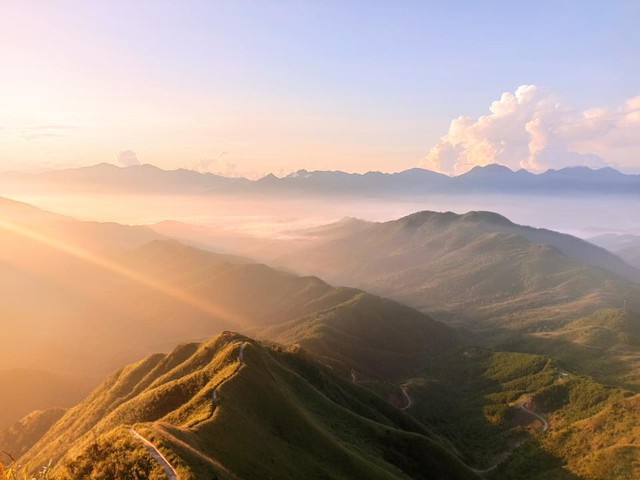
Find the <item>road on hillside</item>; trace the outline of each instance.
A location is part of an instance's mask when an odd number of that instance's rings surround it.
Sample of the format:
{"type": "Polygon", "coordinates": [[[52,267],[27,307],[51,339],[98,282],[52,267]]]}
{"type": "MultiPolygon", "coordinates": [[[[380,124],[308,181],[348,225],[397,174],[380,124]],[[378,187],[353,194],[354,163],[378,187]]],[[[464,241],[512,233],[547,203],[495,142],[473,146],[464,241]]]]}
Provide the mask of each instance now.
{"type": "Polygon", "coordinates": [[[545,418],[538,414],[530,410],[524,406],[524,402],[519,403],[517,407],[542,421],[543,425],[543,432],[547,431],[549,427],[549,423],[548,422],[545,418]]]}
{"type": "Polygon", "coordinates": [[[406,410],[412,406],[412,400],[410,396],[408,394],[406,390],[406,385],[401,385],[400,388],[403,394],[406,399],[406,405],[400,408],[402,410],[406,410]]]}
{"type": "Polygon", "coordinates": [[[175,469],[158,449],[148,440],[137,432],[131,427],[130,432],[136,439],[141,441],[147,450],[154,458],[158,464],[162,467],[165,472],[167,476],[168,480],[178,480],[179,478],[177,471],[175,469]]]}
{"type": "MultiPolygon", "coordinates": [[[[487,468],[483,469],[478,469],[465,464],[469,468],[476,473],[480,475],[484,475],[494,470],[509,457],[515,448],[512,450],[504,453],[494,464],[487,468]]],[[[543,432],[546,432],[549,428],[549,423],[544,417],[530,410],[524,406],[526,400],[517,405],[518,408],[542,421],[543,427],[543,432]]],[[[406,385],[401,385],[400,388],[407,401],[406,405],[400,408],[402,410],[406,410],[412,406],[412,400],[407,391],[406,390],[406,385]]]]}

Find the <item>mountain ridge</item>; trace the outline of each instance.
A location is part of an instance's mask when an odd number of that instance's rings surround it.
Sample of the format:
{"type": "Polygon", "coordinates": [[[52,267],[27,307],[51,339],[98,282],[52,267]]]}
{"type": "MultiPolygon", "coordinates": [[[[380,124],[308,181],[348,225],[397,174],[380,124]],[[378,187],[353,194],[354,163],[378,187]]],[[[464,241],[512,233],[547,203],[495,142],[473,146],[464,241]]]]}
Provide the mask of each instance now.
{"type": "Polygon", "coordinates": [[[513,171],[507,167],[496,164],[475,167],[468,172],[457,176],[450,176],[416,167],[395,173],[372,171],[364,173],[349,173],[341,171],[302,170],[280,177],[271,173],[256,180],[239,177],[226,177],[222,175],[185,169],[167,170],[148,164],[124,167],[103,163],[92,166],[35,173],[8,172],[0,174],[0,186],[6,191],[20,187],[42,192],[58,191],[62,189],[69,191],[125,192],[179,194],[207,194],[306,195],[310,194],[365,195],[373,194],[395,196],[445,194],[465,195],[470,193],[541,194],[563,195],[568,192],[586,194],[638,194],[640,190],[640,175],[622,173],[610,167],[595,169],[587,167],[568,167],[558,170],[550,169],[541,173],[534,173],[523,170],[513,171]]]}

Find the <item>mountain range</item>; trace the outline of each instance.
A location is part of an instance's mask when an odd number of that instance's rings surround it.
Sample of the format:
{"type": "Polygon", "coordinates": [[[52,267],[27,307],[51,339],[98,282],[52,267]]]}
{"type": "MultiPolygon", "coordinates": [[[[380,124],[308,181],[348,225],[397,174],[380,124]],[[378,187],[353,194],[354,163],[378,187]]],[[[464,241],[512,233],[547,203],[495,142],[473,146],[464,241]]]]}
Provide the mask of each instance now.
{"type": "Polygon", "coordinates": [[[595,170],[587,167],[571,167],[534,174],[525,170],[514,171],[499,165],[476,167],[467,173],[453,177],[418,168],[395,173],[371,172],[360,174],[337,171],[313,171],[301,170],[283,177],[270,174],[257,180],[234,178],[182,169],[169,171],[150,165],[119,167],[109,164],[99,164],[94,166],[35,173],[6,172],[0,175],[0,187],[5,194],[15,191],[29,191],[33,193],[70,192],[114,193],[119,192],[170,194],[337,195],[369,196],[374,195],[402,197],[421,195],[462,195],[483,193],[560,195],[573,194],[640,195],[640,175],[625,174],[609,167],[595,170]]]}

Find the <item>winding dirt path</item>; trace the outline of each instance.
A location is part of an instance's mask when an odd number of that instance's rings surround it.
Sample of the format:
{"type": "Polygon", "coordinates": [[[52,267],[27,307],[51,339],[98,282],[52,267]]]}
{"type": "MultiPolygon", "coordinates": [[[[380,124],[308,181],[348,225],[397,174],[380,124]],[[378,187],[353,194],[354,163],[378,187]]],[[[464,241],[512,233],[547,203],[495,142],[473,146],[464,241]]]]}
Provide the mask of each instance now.
{"type": "MultiPolygon", "coordinates": [[[[518,444],[512,449],[503,453],[499,456],[497,461],[495,461],[493,465],[484,469],[475,468],[465,463],[466,466],[477,474],[484,475],[494,470],[501,464],[510,457],[513,452],[520,444],[518,444]]],[[[549,423],[544,417],[536,413],[525,407],[526,400],[525,400],[517,404],[517,408],[518,408],[542,421],[543,428],[542,432],[546,432],[549,428],[549,423]]],[[[406,405],[400,408],[402,410],[406,410],[411,407],[413,403],[411,398],[406,389],[406,384],[402,384],[400,388],[407,401],[406,405]]]]}
{"type": "MultiPolygon", "coordinates": [[[[130,433],[137,439],[142,442],[146,449],[163,469],[169,480],[180,480],[176,470],[158,449],[147,439],[131,428],[130,433]]],[[[187,446],[190,451],[198,456],[203,460],[219,468],[221,467],[218,463],[193,449],[170,433],[166,428],[162,428],[163,433],[171,435],[173,441],[180,444],[186,448],[187,446]]],[[[243,342],[238,355],[239,364],[233,373],[221,381],[217,386],[218,387],[238,372],[238,371],[244,364],[244,352],[247,342],[243,342]]],[[[191,428],[209,419],[210,417],[192,426],[191,428]]]]}
{"type": "Polygon", "coordinates": [[[131,428],[130,433],[137,439],[141,441],[147,450],[154,458],[158,464],[162,467],[165,472],[167,476],[168,480],[178,480],[179,478],[178,474],[174,467],[170,463],[158,449],[147,439],[131,428]]]}
{"type": "MultiPolygon", "coordinates": [[[[215,393],[224,383],[234,376],[235,376],[245,363],[244,362],[244,351],[246,346],[249,342],[242,342],[238,356],[238,364],[234,371],[226,377],[221,380],[214,388],[213,392],[215,393]]],[[[193,429],[198,426],[209,420],[214,414],[215,410],[217,406],[218,398],[216,394],[212,399],[211,410],[209,415],[205,418],[189,426],[190,429],[193,429]]]]}
{"type": "Polygon", "coordinates": [[[546,432],[549,428],[549,424],[547,420],[542,416],[530,410],[524,406],[524,405],[526,401],[522,402],[517,405],[518,408],[542,421],[543,426],[543,430],[541,431],[546,432]]]}
{"type": "Polygon", "coordinates": [[[237,477],[218,461],[213,458],[206,455],[202,452],[198,450],[188,443],[180,439],[173,433],[172,429],[182,430],[183,432],[188,434],[189,430],[177,428],[172,425],[168,425],[161,422],[155,422],[153,428],[171,443],[179,446],[209,465],[217,471],[222,471],[230,479],[237,479],[237,477]]]}
{"type": "Polygon", "coordinates": [[[412,405],[413,403],[411,398],[406,390],[406,385],[401,385],[400,388],[406,400],[406,405],[400,408],[401,410],[405,410],[409,409],[412,405]]]}

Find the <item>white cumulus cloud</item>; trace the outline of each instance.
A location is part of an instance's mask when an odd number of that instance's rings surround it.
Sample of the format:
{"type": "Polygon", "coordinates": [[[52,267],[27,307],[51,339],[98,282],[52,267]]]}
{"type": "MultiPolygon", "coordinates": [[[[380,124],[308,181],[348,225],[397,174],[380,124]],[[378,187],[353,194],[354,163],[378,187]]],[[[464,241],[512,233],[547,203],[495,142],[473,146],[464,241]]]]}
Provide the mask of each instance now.
{"type": "Polygon", "coordinates": [[[524,85],[517,88],[515,92],[506,92],[489,106],[489,114],[475,118],[461,116],[453,120],[446,135],[440,138],[420,163],[421,167],[449,174],[461,174],[474,167],[497,163],[515,169],[524,168],[537,173],[552,168],[581,165],[596,167],[608,165],[632,168],[640,168],[640,96],[630,99],[623,105],[615,109],[597,108],[582,111],[573,109],[561,102],[551,93],[534,85],[524,85]]]}
{"type": "Polygon", "coordinates": [[[140,161],[139,161],[135,152],[131,150],[124,150],[126,151],[121,151],[116,154],[116,163],[121,166],[125,167],[142,165],[140,161]]]}

